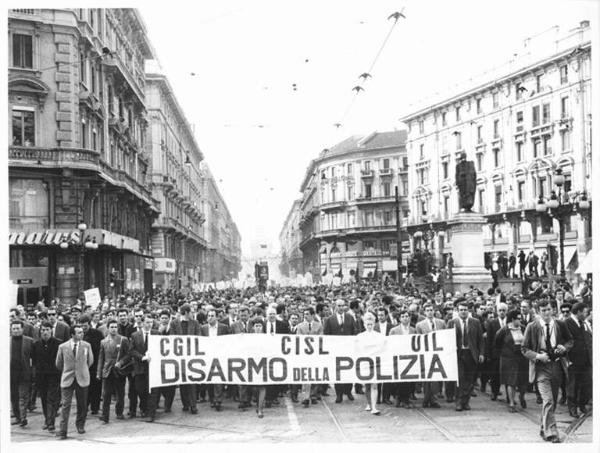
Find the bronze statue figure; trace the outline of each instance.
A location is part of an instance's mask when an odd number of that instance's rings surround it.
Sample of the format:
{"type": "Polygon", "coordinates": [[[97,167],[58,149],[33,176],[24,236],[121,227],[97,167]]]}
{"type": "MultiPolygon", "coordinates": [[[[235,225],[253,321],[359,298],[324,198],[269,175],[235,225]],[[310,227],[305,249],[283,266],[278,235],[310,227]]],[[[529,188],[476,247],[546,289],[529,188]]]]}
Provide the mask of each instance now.
{"type": "Polygon", "coordinates": [[[472,212],[472,207],[474,203],[474,199],[476,188],[476,173],[473,161],[466,161],[466,153],[460,153],[456,167],[455,176],[455,180],[459,193],[459,207],[461,212],[472,212]]]}

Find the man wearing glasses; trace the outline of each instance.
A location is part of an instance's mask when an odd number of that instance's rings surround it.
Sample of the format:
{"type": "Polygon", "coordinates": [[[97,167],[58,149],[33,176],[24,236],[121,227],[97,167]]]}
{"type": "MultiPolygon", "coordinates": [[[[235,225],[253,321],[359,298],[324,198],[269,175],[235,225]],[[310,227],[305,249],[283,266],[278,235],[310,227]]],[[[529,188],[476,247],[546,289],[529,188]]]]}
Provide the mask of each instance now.
{"type": "Polygon", "coordinates": [[[541,416],[541,424],[540,435],[544,440],[554,443],[559,443],[560,439],[556,424],[555,413],[558,391],[567,373],[567,364],[566,355],[571,349],[573,345],[573,339],[565,323],[552,317],[552,308],[548,300],[541,300],[537,303],[541,319],[528,325],[525,331],[525,337],[522,346],[522,354],[530,360],[529,369],[529,382],[536,382],[543,401],[541,416]]]}
{"type": "Polygon", "coordinates": [[[502,302],[497,305],[497,318],[489,319],[486,328],[486,357],[488,360],[488,375],[490,379],[492,393],[491,400],[496,401],[500,393],[500,361],[499,352],[495,347],[494,341],[497,332],[506,325],[507,320],[506,317],[508,306],[502,302]]]}

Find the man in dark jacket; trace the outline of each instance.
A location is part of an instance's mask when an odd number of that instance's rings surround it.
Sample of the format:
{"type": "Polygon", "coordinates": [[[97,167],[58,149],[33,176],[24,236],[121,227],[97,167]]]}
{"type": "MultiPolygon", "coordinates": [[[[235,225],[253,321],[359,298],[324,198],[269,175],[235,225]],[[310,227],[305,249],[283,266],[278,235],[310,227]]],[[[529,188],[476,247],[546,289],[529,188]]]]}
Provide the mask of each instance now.
{"type": "Polygon", "coordinates": [[[79,323],[82,327],[84,334],[83,340],[90,344],[93,352],[94,361],[90,369],[90,383],[88,391],[88,401],[92,415],[97,415],[100,408],[100,404],[102,388],[102,381],[97,378],[97,368],[100,346],[100,345],[105,336],[99,330],[91,327],[91,317],[84,315],[79,318],[79,323]]]}
{"type": "Polygon", "coordinates": [[[571,316],[566,320],[566,324],[573,339],[573,346],[568,355],[570,363],[568,370],[567,388],[567,392],[569,412],[571,416],[578,418],[578,408],[584,414],[588,412],[586,405],[589,401],[591,397],[592,383],[592,378],[593,344],[592,331],[586,320],[588,313],[588,308],[582,301],[574,304],[571,310],[571,316]]]}
{"type": "Polygon", "coordinates": [[[55,364],[60,341],[52,336],[52,324],[48,321],[44,321],[41,326],[41,338],[33,344],[32,362],[35,369],[35,377],[37,390],[41,399],[44,416],[45,420],[42,429],[46,429],[50,432],[55,432],[55,421],[59,406],[61,397],[60,384],[60,373],[55,364]]]}
{"type": "MultiPolygon", "coordinates": [[[[210,308],[207,312],[207,324],[201,325],[201,336],[210,337],[215,336],[228,335],[230,331],[228,326],[217,321],[216,311],[210,308]]],[[[221,411],[221,408],[223,396],[223,384],[212,384],[208,386],[208,391],[211,404],[217,411],[221,411]]]]}
{"type": "Polygon", "coordinates": [[[11,402],[13,413],[16,419],[13,423],[24,427],[28,424],[27,417],[27,408],[29,404],[29,392],[32,375],[32,362],[33,338],[23,335],[23,321],[19,319],[15,319],[11,321],[10,362],[10,390],[11,402]]]}

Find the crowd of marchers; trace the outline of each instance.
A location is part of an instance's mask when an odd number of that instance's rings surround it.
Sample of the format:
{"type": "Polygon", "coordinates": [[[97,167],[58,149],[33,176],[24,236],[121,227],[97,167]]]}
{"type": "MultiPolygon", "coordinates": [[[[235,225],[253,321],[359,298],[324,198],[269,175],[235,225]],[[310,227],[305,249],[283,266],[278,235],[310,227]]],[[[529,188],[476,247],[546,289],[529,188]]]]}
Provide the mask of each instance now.
{"type": "Polygon", "coordinates": [[[536,282],[517,293],[506,293],[495,287],[484,291],[474,288],[465,293],[422,292],[410,287],[400,288],[391,283],[363,281],[339,286],[273,287],[262,293],[255,288],[216,290],[201,292],[156,291],[150,295],[125,295],[105,300],[93,309],[80,300],[69,306],[54,300],[26,308],[19,305],[10,310],[10,385],[13,425],[28,427],[27,414],[41,404],[44,420],[42,428],[66,440],[73,393],[76,399],[75,428],[84,435],[88,412],[108,424],[113,411],[118,422],[139,417],[150,423],[179,409],[193,416],[200,410],[249,410],[260,418],[279,407],[282,396],[307,409],[322,399],[330,397],[338,404],[364,394],[366,412],[378,416],[383,405],[409,409],[419,405],[432,411],[446,405],[457,411],[469,411],[471,397],[490,397],[490,404],[506,403],[508,412],[517,412],[532,404],[540,405],[540,436],[548,442],[561,442],[554,415],[557,404],[566,404],[572,418],[589,412],[592,399],[592,282],[582,282],[576,292],[567,281],[552,286],[536,282]],[[197,384],[149,388],[148,336],[155,335],[186,335],[213,336],[241,334],[346,335],[402,335],[421,334],[442,329],[454,329],[456,334],[458,382],[391,382],[369,385],[352,384],[253,385],[197,384]],[[173,407],[177,391],[182,407],[173,407]]]}

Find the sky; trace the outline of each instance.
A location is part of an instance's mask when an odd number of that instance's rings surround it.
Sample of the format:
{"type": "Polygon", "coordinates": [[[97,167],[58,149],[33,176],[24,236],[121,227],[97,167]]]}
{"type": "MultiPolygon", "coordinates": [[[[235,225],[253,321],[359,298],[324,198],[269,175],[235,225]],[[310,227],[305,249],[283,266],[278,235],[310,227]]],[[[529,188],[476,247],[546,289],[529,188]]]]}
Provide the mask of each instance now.
{"type": "Polygon", "coordinates": [[[169,8],[162,2],[141,3],[138,7],[146,24],[162,72],[166,74],[188,119],[194,126],[195,135],[242,237],[242,250],[246,256],[260,243],[268,244],[270,254],[279,252],[278,235],[294,199],[301,197],[299,189],[308,164],[323,150],[352,135],[400,129],[399,117],[410,112],[418,101],[505,63],[523,49],[523,40],[558,25],[563,33],[574,28],[584,19],[596,21],[598,15],[595,1],[542,0],[464,1],[343,1],[220,0],[199,2],[192,7],[174,1],[169,8]],[[402,11],[407,18],[387,19],[395,11],[402,11]],[[367,70],[372,75],[363,84],[358,76],[367,70]],[[364,89],[358,95],[351,89],[359,83],[364,89]]]}

